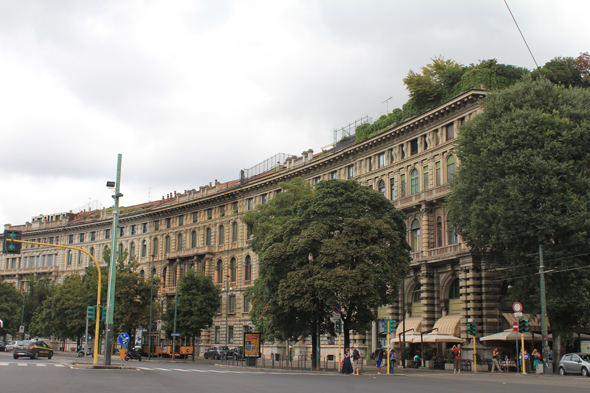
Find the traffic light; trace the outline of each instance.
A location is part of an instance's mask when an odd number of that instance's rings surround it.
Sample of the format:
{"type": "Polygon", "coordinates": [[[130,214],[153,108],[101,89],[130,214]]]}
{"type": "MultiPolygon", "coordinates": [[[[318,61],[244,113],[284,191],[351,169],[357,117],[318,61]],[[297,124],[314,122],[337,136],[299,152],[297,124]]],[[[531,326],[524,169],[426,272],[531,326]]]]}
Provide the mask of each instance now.
{"type": "Polygon", "coordinates": [[[87,318],[90,319],[95,320],[96,318],[96,306],[88,306],[87,311],[87,318]]]}
{"type": "Polygon", "coordinates": [[[529,320],[527,319],[523,319],[524,325],[524,332],[529,332],[530,327],[529,322],[529,320]]]}
{"type": "Polygon", "coordinates": [[[468,322],[467,325],[467,334],[472,336],[476,336],[477,334],[477,327],[475,322],[468,322]]]}
{"type": "Polygon", "coordinates": [[[20,231],[4,230],[3,254],[20,254],[21,250],[22,243],[13,241],[10,240],[22,240],[22,232],[20,231]]]}
{"type": "Polygon", "coordinates": [[[385,332],[389,334],[394,333],[395,333],[397,327],[397,323],[396,320],[387,319],[386,321],[385,319],[385,332]]]}
{"type": "Polygon", "coordinates": [[[518,322],[519,326],[519,331],[524,332],[525,332],[525,320],[521,318],[518,322]]]}
{"type": "Polygon", "coordinates": [[[107,308],[106,306],[101,306],[101,321],[105,321],[106,320],[107,308]]]}
{"type": "Polygon", "coordinates": [[[336,323],[336,333],[341,334],[342,332],[342,321],[340,320],[339,319],[336,323]]]}

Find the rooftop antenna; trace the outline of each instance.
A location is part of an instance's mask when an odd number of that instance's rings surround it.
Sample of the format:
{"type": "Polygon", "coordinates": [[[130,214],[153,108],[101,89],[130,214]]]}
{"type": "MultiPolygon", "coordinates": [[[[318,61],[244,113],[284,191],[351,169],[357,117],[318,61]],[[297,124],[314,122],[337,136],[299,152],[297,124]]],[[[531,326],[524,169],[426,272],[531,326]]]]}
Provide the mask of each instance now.
{"type": "Polygon", "coordinates": [[[386,109],[387,107],[386,111],[387,110],[386,112],[387,116],[389,112],[388,111],[388,101],[392,99],[392,97],[389,97],[389,98],[382,102],[383,103],[381,104],[386,103],[386,109]]]}

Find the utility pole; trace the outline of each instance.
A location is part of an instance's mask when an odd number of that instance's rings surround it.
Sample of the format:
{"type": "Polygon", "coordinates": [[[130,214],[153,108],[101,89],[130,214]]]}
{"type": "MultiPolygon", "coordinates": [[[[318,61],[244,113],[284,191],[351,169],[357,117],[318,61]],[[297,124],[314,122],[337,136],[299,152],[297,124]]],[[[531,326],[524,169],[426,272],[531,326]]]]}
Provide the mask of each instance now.
{"type": "Polygon", "coordinates": [[[543,369],[543,373],[549,373],[549,364],[548,357],[549,359],[548,342],[548,326],[547,321],[546,298],[545,280],[544,271],[543,253],[543,249],[541,244],[539,244],[539,263],[540,285],[540,293],[541,315],[541,323],[542,345],[543,369]]]}
{"type": "Polygon", "coordinates": [[[122,155],[118,154],[116,183],[107,182],[107,187],[111,188],[113,185],[115,188],[115,194],[113,197],[115,201],[113,211],[113,215],[111,255],[109,267],[109,275],[107,295],[107,312],[105,324],[105,346],[104,365],[109,366],[111,365],[111,361],[113,334],[113,319],[115,296],[116,273],[117,255],[117,233],[119,217],[119,198],[123,196],[120,192],[121,169],[122,155]]]}
{"type": "MultiPolygon", "coordinates": [[[[226,305],[225,332],[225,345],[228,346],[228,322],[229,302],[229,280],[230,276],[228,270],[228,274],[226,276],[226,305]]],[[[222,272],[219,273],[222,274],[222,272]]]]}
{"type": "MultiPolygon", "coordinates": [[[[176,280],[175,299],[175,307],[174,320],[174,324],[173,333],[176,333],[177,318],[178,292],[178,283],[179,279],[177,276],[176,280]]],[[[173,338],[173,342],[172,359],[173,361],[175,358],[175,345],[177,339],[175,335],[173,338]]]]}
{"type": "Polygon", "coordinates": [[[151,358],[151,354],[152,348],[151,350],[152,328],[152,313],[153,291],[153,264],[156,254],[151,254],[152,260],[150,266],[151,287],[150,300],[150,313],[149,328],[148,349],[148,360],[152,359],[151,358]]]}
{"type": "MultiPolygon", "coordinates": [[[[23,289],[23,302],[21,316],[21,322],[20,326],[22,327],[24,323],[24,317],[25,305],[26,293],[23,289]]],[[[24,340],[24,329],[22,333],[20,333],[20,339],[23,340],[24,340]]]]}

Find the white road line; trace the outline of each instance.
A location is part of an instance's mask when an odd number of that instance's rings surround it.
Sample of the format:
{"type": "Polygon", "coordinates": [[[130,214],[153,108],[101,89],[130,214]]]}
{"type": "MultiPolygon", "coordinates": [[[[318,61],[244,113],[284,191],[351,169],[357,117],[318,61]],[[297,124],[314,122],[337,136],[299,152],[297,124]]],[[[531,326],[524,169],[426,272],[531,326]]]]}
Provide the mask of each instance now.
{"type": "Polygon", "coordinates": [[[191,370],[179,369],[174,369],[172,370],[186,372],[191,372],[191,370]]]}
{"type": "Polygon", "coordinates": [[[55,367],[66,367],[62,364],[54,364],[55,367]]]}
{"type": "Polygon", "coordinates": [[[157,370],[168,371],[172,371],[170,369],[160,368],[153,368],[157,370]]]}
{"type": "Polygon", "coordinates": [[[29,364],[23,363],[18,363],[18,366],[26,366],[29,364]]]}
{"type": "Polygon", "coordinates": [[[9,364],[9,362],[0,362],[0,366],[8,366],[9,364]]]}
{"type": "Polygon", "coordinates": [[[47,365],[43,363],[40,363],[36,365],[39,367],[47,367],[47,365]]]}

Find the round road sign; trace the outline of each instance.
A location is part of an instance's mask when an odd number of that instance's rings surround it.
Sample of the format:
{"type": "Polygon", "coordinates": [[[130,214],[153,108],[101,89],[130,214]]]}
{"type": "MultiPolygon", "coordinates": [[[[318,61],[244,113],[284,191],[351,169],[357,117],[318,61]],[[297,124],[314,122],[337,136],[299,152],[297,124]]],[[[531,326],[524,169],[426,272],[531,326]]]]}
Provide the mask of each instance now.
{"type": "Polygon", "coordinates": [[[340,313],[341,311],[341,307],[340,305],[337,305],[333,306],[333,312],[336,313],[340,313]]]}
{"type": "Polygon", "coordinates": [[[118,336],[118,340],[121,345],[124,345],[128,343],[129,341],[129,335],[126,333],[122,333],[118,336]]]}
{"type": "Polygon", "coordinates": [[[516,332],[518,331],[519,327],[518,322],[513,322],[512,329],[516,332]]]}
{"type": "Polygon", "coordinates": [[[522,312],[523,311],[523,307],[521,303],[517,302],[516,301],[513,305],[513,311],[516,313],[522,312]]]}

